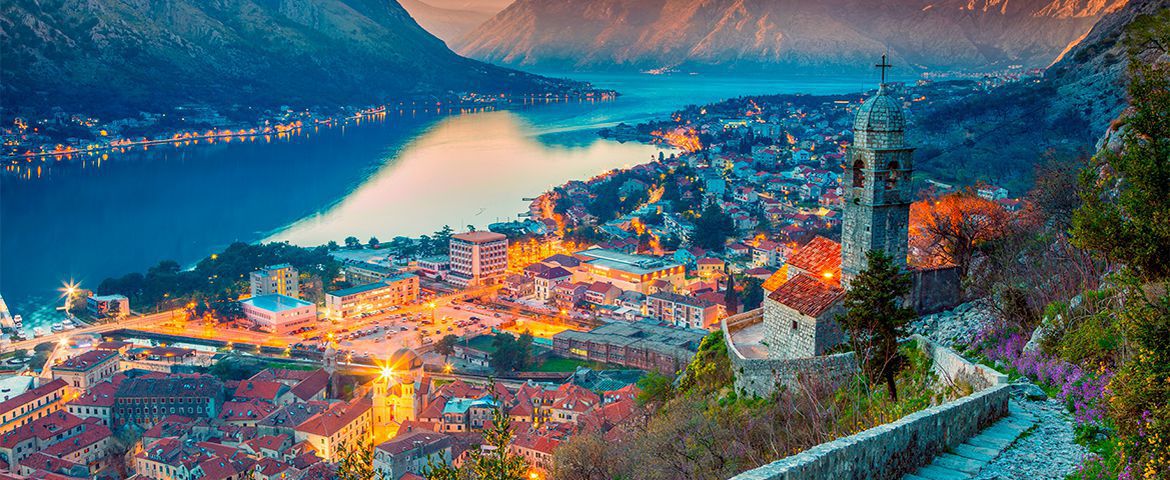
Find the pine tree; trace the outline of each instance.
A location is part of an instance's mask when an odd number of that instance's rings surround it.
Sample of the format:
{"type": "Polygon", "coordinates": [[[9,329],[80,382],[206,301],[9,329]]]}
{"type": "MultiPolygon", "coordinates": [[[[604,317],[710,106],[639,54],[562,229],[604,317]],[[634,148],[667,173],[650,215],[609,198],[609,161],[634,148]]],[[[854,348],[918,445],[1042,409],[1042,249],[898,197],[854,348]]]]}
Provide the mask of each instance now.
{"type": "Polygon", "coordinates": [[[528,464],[523,457],[509,453],[508,449],[513,437],[509,416],[499,407],[493,411],[492,424],[483,430],[484,443],[480,448],[471,450],[468,459],[458,468],[446,465],[439,465],[429,462],[424,475],[428,480],[455,480],[459,479],[482,480],[523,480],[527,478],[528,464]]]}
{"type": "Polygon", "coordinates": [[[732,275],[725,268],[725,274],[728,278],[724,297],[724,301],[729,315],[732,315],[738,312],[739,300],[739,294],[736,290],[734,276],[732,275]]]}
{"type": "Polygon", "coordinates": [[[875,250],[867,253],[867,268],[853,280],[845,297],[846,314],[837,317],[837,321],[848,334],[857,359],[871,383],[884,379],[891,399],[897,401],[897,391],[894,379],[903,362],[898,350],[898,339],[906,335],[906,327],[916,316],[916,312],[911,308],[904,306],[903,298],[911,291],[911,280],[909,274],[901,271],[888,254],[875,250]]]}

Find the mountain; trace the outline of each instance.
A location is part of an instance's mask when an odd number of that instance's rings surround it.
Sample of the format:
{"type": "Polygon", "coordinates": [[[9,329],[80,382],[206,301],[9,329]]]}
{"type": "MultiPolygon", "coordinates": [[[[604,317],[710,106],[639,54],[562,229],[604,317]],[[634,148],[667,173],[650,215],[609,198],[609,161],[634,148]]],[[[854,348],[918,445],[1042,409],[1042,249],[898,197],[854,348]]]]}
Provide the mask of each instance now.
{"type": "MultiPolygon", "coordinates": [[[[1031,185],[1032,165],[1048,157],[1063,161],[1088,157],[1096,150],[1095,142],[1127,106],[1127,70],[1130,49],[1141,43],[1132,38],[1134,30],[1170,31],[1170,0],[1130,0],[1124,7],[1103,16],[1097,24],[1053,65],[1046,70],[1044,78],[1038,81],[1015,82],[993,90],[984,95],[947,100],[928,114],[914,119],[913,142],[921,147],[916,153],[916,162],[932,167],[944,181],[968,184],[990,177],[996,183],[1018,191],[1031,185]]],[[[1142,62],[1168,62],[1165,46],[1140,45],[1135,55],[1142,62]]]]}
{"type": "MultiPolygon", "coordinates": [[[[1072,111],[1079,112],[1088,118],[1093,129],[1098,132],[1104,131],[1108,124],[1119,115],[1127,103],[1125,94],[1129,48],[1134,42],[1129,41],[1131,26],[1138,17],[1161,14],[1159,21],[1164,24],[1170,15],[1170,0],[1131,0],[1125,7],[1102,17],[1082,41],[1071,47],[1045,74],[1055,86],[1057,94],[1053,98],[1054,107],[1059,111],[1072,111]]],[[[1149,46],[1142,46],[1136,53],[1138,60],[1149,63],[1166,63],[1170,61],[1165,51],[1149,46]]]]}
{"type": "Polygon", "coordinates": [[[1030,67],[1046,67],[1069,45],[1085,35],[1100,16],[1125,4],[1126,0],[518,0],[452,46],[461,54],[494,63],[556,69],[595,70],[617,68],[644,69],[675,67],[687,70],[722,69],[755,70],[797,66],[808,68],[870,65],[873,58],[889,50],[894,63],[932,69],[984,69],[1018,64],[1030,67]]]}
{"type": "Polygon", "coordinates": [[[505,8],[507,3],[499,4],[495,9],[489,1],[483,4],[459,3],[451,1],[431,0],[399,0],[399,2],[418,23],[429,32],[448,43],[458,40],[505,8]]]}
{"type": "Polygon", "coordinates": [[[349,104],[452,91],[547,91],[563,83],[462,58],[419,26],[398,3],[387,0],[10,0],[0,8],[0,55],[4,64],[0,78],[5,110],[62,107],[71,110],[114,112],[158,111],[162,108],[188,103],[237,104],[259,107],[277,105],[304,106],[349,104]]]}

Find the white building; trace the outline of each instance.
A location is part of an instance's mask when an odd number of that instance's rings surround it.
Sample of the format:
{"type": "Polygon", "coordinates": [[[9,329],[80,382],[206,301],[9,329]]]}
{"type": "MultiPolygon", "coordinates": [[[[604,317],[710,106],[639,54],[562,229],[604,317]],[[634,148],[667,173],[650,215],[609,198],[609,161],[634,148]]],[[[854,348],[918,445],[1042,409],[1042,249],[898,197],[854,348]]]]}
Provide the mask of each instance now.
{"type": "Polygon", "coordinates": [[[276,294],[292,297],[299,297],[299,272],[289,264],[285,263],[265,267],[250,274],[251,297],[255,297],[276,294]]]}
{"type": "Polygon", "coordinates": [[[130,306],[128,298],[123,295],[116,294],[114,295],[91,295],[86,300],[86,304],[88,312],[97,317],[115,316],[120,317],[124,317],[130,315],[130,306]]]}
{"type": "Polygon", "coordinates": [[[317,319],[316,306],[310,302],[279,294],[272,294],[246,299],[241,302],[246,318],[263,331],[284,335],[290,334],[300,329],[314,326],[317,319]]]}
{"type": "Polygon", "coordinates": [[[475,287],[499,283],[504,277],[507,266],[507,236],[498,233],[479,231],[473,231],[452,236],[450,243],[450,273],[447,281],[461,287],[475,287]]]}

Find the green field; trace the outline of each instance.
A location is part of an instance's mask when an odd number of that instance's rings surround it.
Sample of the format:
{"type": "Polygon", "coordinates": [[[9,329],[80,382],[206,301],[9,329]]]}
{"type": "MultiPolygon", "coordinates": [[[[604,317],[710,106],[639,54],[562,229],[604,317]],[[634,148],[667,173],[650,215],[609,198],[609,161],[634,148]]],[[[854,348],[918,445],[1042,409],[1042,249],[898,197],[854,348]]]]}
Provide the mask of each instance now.
{"type": "Polygon", "coordinates": [[[480,335],[465,342],[467,346],[490,354],[495,352],[496,350],[492,343],[494,337],[490,335],[480,335]]]}
{"type": "Polygon", "coordinates": [[[587,360],[570,358],[555,356],[549,356],[538,366],[529,370],[537,372],[572,372],[582,366],[596,370],[601,370],[609,368],[606,364],[587,360]]]}

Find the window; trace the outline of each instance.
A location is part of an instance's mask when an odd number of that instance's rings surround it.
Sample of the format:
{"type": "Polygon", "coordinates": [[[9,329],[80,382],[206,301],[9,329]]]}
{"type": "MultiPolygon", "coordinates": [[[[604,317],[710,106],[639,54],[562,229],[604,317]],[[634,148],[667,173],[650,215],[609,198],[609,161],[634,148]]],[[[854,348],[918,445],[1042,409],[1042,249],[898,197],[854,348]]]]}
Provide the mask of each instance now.
{"type": "Polygon", "coordinates": [[[799,325],[797,321],[793,320],[795,321],[792,321],[792,330],[798,330],[799,325]]]}
{"type": "Polygon", "coordinates": [[[863,174],[864,164],[861,160],[857,160],[853,166],[853,174],[852,187],[864,187],[864,176],[863,174]]]}

